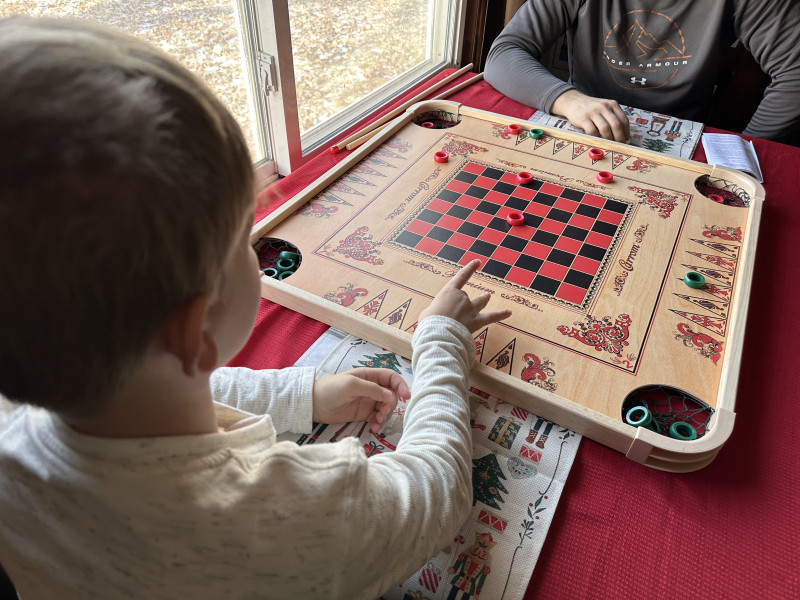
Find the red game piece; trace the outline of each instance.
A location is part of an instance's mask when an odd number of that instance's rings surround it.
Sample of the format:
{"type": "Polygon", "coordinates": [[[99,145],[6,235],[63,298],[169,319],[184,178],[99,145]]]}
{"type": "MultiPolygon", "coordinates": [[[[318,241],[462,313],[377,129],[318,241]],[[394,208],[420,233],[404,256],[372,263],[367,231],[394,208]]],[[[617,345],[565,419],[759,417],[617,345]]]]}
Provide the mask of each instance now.
{"type": "Polygon", "coordinates": [[[423,122],[422,124],[421,122],[421,127],[426,128],[433,128],[435,127],[434,123],[430,122],[423,122]]]}
{"type": "Polygon", "coordinates": [[[610,173],[605,171],[600,171],[597,175],[597,180],[602,183],[608,183],[612,182],[614,176],[610,173]]]}
{"type": "Polygon", "coordinates": [[[434,161],[440,163],[444,163],[448,162],[449,158],[449,156],[447,152],[442,151],[438,151],[434,153],[433,158],[434,156],[434,161]]]}
{"type": "Polygon", "coordinates": [[[518,226],[524,224],[524,217],[522,213],[516,211],[512,211],[507,215],[506,220],[511,226],[518,226]]]}
{"type": "Polygon", "coordinates": [[[521,131],[521,126],[517,124],[511,124],[507,126],[507,133],[514,135],[518,135],[521,131]]]}
{"type": "Polygon", "coordinates": [[[592,161],[596,161],[602,159],[604,155],[604,151],[600,149],[594,148],[593,148],[588,151],[589,156],[592,161]]]}
{"type": "Polygon", "coordinates": [[[715,194],[711,194],[707,197],[715,202],[720,204],[724,204],[724,199],[721,195],[715,194]]]}
{"type": "Polygon", "coordinates": [[[332,154],[337,154],[340,150],[340,148],[339,147],[334,145],[329,148],[329,152],[332,154]]]}
{"type": "Polygon", "coordinates": [[[533,178],[532,174],[528,172],[522,171],[517,174],[517,180],[521,185],[529,184],[533,178]]]}

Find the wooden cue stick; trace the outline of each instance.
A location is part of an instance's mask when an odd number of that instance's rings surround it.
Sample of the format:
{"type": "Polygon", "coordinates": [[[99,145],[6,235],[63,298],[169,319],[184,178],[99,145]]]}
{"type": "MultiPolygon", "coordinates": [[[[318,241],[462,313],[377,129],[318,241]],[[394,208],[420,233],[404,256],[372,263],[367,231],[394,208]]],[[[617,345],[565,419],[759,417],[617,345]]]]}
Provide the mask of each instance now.
{"type": "Polygon", "coordinates": [[[447,84],[471,69],[474,63],[470,63],[462,68],[443,79],[411,99],[374,122],[368,125],[331,148],[331,152],[337,152],[345,148],[350,142],[363,136],[367,133],[377,128],[406,110],[410,106],[426,96],[447,84]]]}
{"type": "MultiPolygon", "coordinates": [[[[441,100],[471,84],[483,79],[483,73],[480,73],[436,96],[431,100],[441,100]]],[[[352,141],[344,147],[348,150],[355,149],[376,135],[385,127],[383,125],[352,141]]]]}

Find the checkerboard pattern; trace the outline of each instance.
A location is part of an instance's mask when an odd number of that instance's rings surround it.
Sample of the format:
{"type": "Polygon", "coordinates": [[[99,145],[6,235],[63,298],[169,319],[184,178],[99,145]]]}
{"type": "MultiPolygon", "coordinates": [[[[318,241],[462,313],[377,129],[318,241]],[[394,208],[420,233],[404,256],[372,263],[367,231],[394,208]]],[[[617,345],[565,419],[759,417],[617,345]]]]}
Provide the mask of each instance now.
{"type": "Polygon", "coordinates": [[[462,265],[477,257],[483,261],[482,272],[574,305],[583,306],[615,240],[623,228],[633,206],[626,203],[535,179],[529,184],[519,185],[515,173],[469,161],[393,236],[392,242],[424,254],[462,265]],[[512,227],[505,220],[510,211],[522,212],[524,225],[512,227]]]}

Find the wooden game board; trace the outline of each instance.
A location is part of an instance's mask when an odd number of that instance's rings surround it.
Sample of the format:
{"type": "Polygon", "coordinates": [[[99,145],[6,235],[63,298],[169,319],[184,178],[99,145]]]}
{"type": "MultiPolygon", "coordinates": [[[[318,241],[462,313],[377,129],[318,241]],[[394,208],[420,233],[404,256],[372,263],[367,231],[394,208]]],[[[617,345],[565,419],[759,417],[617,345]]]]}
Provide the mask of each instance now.
{"type": "MultiPolygon", "coordinates": [[[[418,314],[460,265],[477,256],[484,262],[467,292],[491,291],[490,308],[510,307],[515,313],[507,320],[475,333],[476,363],[471,385],[618,450],[637,462],[668,471],[693,471],[711,462],[732,432],[737,382],[763,190],[754,180],[736,171],[668,157],[634,147],[543,127],[544,135],[534,140],[527,131],[537,125],[443,101],[416,104],[319,180],[252,228],[251,242],[267,238],[290,242],[303,257],[299,269],[285,280],[262,277],[263,296],[408,357],[418,314]],[[665,433],[671,420],[692,423],[699,437],[689,442],[625,423],[626,412],[637,405],[648,405],[665,433]],[[682,281],[688,271],[705,275],[705,287],[694,290],[682,281]],[[505,218],[513,210],[524,214],[524,225],[511,227],[505,218]],[[516,175],[523,170],[534,175],[530,184],[520,184],[516,175]],[[614,174],[610,184],[597,181],[600,170],[614,174]],[[450,154],[447,163],[433,161],[436,150],[450,154]],[[603,149],[604,157],[592,161],[589,149],[603,149]],[[508,133],[509,123],[522,126],[520,134],[508,133]]],[[[275,258],[262,251],[262,268],[275,258]]]]}

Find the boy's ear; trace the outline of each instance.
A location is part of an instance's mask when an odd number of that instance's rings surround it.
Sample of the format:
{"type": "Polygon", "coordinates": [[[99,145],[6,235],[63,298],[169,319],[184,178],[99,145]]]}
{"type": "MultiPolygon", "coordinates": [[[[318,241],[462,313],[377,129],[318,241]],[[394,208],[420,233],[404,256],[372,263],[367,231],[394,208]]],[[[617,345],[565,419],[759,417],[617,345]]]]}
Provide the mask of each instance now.
{"type": "Polygon", "coordinates": [[[206,327],[210,301],[209,295],[200,294],[185,303],[171,314],[162,327],[161,334],[165,349],[180,360],[185,374],[190,376],[203,372],[209,372],[214,369],[217,363],[218,354],[216,344],[206,327]]]}

